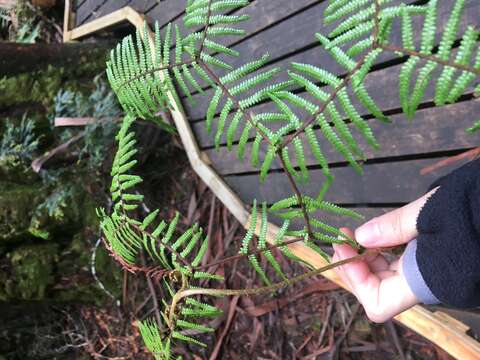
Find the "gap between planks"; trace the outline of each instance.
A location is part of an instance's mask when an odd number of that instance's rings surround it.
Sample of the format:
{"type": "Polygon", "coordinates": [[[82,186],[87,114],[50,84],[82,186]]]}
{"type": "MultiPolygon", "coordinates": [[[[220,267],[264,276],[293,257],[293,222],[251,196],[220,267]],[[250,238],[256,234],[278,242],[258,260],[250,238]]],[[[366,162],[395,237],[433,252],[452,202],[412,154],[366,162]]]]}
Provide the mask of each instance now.
{"type": "MultiPolygon", "coordinates": [[[[456,320],[445,314],[432,313],[421,306],[417,305],[395,317],[395,320],[420,334],[444,350],[457,359],[466,360],[475,360],[480,359],[480,343],[466,334],[467,327],[456,320]]],[[[182,104],[176,102],[173,94],[169,92],[168,96],[173,106],[171,113],[191,165],[194,170],[235,217],[247,229],[251,221],[251,217],[242,201],[228,186],[209,164],[208,157],[201,153],[183,109],[182,104]]],[[[128,6],[111,13],[70,31],[71,0],[65,0],[64,43],[120,23],[126,21],[130,23],[138,29],[142,30],[145,25],[145,16],[128,6]]],[[[295,243],[288,246],[295,255],[315,268],[323,267],[329,263],[319,255],[302,243],[295,243]]],[[[321,275],[349,290],[333,269],[321,275]]],[[[273,224],[269,224],[267,238],[270,243],[274,243],[279,228],[273,224]]],[[[260,221],[257,221],[256,233],[258,236],[260,228],[260,221]]],[[[149,41],[153,43],[153,35],[149,28],[149,41]]],[[[162,72],[158,76],[163,77],[162,72]]]]}

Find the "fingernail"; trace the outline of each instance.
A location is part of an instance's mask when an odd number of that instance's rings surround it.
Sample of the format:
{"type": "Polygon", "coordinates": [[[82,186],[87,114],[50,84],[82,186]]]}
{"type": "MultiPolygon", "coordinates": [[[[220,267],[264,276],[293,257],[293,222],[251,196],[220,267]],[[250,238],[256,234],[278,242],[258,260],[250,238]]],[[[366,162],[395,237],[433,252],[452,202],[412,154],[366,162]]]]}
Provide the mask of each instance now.
{"type": "Polygon", "coordinates": [[[361,245],[366,246],[371,246],[379,241],[381,236],[379,227],[378,223],[376,219],[373,219],[356,229],[355,234],[356,239],[361,245]]]}

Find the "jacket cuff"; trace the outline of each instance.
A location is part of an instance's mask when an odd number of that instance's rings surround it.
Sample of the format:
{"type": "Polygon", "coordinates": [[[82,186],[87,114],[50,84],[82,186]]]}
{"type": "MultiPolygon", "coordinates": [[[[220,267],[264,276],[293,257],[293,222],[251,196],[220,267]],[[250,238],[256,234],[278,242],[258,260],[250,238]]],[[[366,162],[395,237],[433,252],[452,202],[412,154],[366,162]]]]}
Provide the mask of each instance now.
{"type": "Polygon", "coordinates": [[[415,239],[408,244],[406,249],[403,255],[402,266],[403,270],[403,274],[410,288],[414,294],[421,303],[428,304],[439,304],[440,302],[431,291],[424,279],[419,269],[416,257],[417,244],[417,240],[415,239]]]}

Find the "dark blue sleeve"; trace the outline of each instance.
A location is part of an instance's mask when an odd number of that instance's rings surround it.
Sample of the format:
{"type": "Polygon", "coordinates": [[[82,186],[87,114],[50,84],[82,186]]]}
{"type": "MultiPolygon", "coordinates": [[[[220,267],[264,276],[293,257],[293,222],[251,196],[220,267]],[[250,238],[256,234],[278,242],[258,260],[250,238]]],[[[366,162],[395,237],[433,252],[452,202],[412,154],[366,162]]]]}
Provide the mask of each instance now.
{"type": "Polygon", "coordinates": [[[445,304],[464,308],[480,306],[480,158],[467,164],[435,182],[430,188],[439,187],[437,191],[429,198],[421,211],[417,220],[417,227],[419,234],[417,239],[415,257],[418,269],[426,285],[436,299],[445,304]]]}

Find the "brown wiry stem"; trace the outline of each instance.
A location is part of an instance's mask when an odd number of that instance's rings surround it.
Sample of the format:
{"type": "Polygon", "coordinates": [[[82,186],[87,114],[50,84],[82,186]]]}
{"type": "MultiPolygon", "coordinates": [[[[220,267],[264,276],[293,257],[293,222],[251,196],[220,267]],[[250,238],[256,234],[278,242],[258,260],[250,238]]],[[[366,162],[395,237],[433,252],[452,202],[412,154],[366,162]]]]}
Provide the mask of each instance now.
{"type": "Polygon", "coordinates": [[[233,96],[228,88],[221,82],[219,77],[214,73],[206,63],[201,60],[197,61],[201,67],[212,77],[214,82],[219,86],[224,94],[229,100],[233,102],[234,105],[238,110],[243,112],[247,120],[256,130],[263,138],[266,141],[273,146],[270,140],[263,130],[257,127],[250,112],[248,111],[244,111],[241,107],[239,101],[233,96]]]}
{"type": "MultiPolygon", "coordinates": [[[[192,270],[192,267],[188,261],[177,251],[171,247],[168,243],[162,242],[162,246],[163,246],[169,251],[173,254],[190,270],[192,270]]],[[[115,229],[114,235],[122,230],[122,226],[132,226],[141,236],[145,235],[151,238],[154,237],[147,231],[143,230],[137,225],[125,221],[120,227],[115,229]]],[[[121,261],[122,265],[126,267],[129,271],[133,273],[138,271],[142,271],[145,269],[133,265],[127,264],[123,261],[121,261]]],[[[107,248],[114,254],[113,248],[112,250],[107,241],[103,241],[108,245],[107,248]]],[[[118,262],[118,255],[116,259],[118,262]]]]}
{"type": "Polygon", "coordinates": [[[429,54],[425,54],[420,52],[389,44],[378,44],[377,47],[382,49],[386,51],[399,52],[413,57],[417,57],[426,60],[434,62],[447,67],[450,67],[467,72],[469,72],[480,76],[480,68],[477,68],[466,65],[456,63],[441,59],[437,56],[429,54]]]}
{"type": "Polygon", "coordinates": [[[207,34],[210,27],[210,19],[212,14],[212,10],[211,8],[212,4],[212,0],[209,0],[208,5],[207,16],[207,20],[205,28],[203,32],[203,37],[200,44],[199,50],[199,54],[201,54],[203,51],[205,42],[207,39],[207,34]]]}
{"type": "Polygon", "coordinates": [[[287,172],[287,167],[283,158],[280,152],[278,152],[278,155],[280,159],[282,166],[283,169],[286,174],[290,184],[294,192],[297,199],[297,201],[300,207],[306,223],[308,234],[310,239],[313,239],[313,232],[311,227],[309,215],[304,202],[301,194],[295,181],[295,180],[292,175],[288,170],[287,172]]]}
{"type": "Polygon", "coordinates": [[[211,267],[220,265],[237,260],[243,257],[253,255],[257,255],[265,252],[271,250],[281,248],[281,247],[296,243],[305,240],[302,238],[292,238],[294,239],[287,240],[280,243],[274,244],[268,244],[263,248],[259,248],[249,251],[245,253],[241,253],[218,260],[214,262],[209,263],[203,266],[195,267],[194,270],[196,271],[211,267]]]}
{"type": "MultiPolygon", "coordinates": [[[[192,267],[189,261],[188,261],[177,251],[169,244],[165,242],[162,242],[161,245],[163,246],[168,250],[174,255],[175,255],[177,259],[181,261],[191,272],[192,268],[192,267]]],[[[142,235],[146,235],[149,237],[153,237],[150,233],[143,230],[138,226],[134,224],[131,224],[133,228],[140,232],[142,235]]]]}
{"type": "Polygon", "coordinates": [[[344,77],[342,81],[334,90],[322,104],[317,111],[315,111],[307,121],[303,123],[301,127],[296,130],[293,134],[287,136],[280,146],[280,150],[286,146],[298,136],[305,131],[305,129],[313,123],[317,118],[320,115],[325,111],[328,105],[336,99],[339,92],[346,87],[353,76],[361,67],[365,63],[366,56],[364,56],[348,74],[344,77]]]}
{"type": "Polygon", "coordinates": [[[174,326],[174,320],[176,308],[182,298],[198,295],[219,296],[235,296],[233,295],[246,296],[257,295],[269,293],[305,280],[329,270],[357,261],[361,260],[367,257],[378,254],[380,252],[379,248],[374,250],[369,250],[359,255],[333,263],[329,264],[325,266],[279,282],[268,286],[244,289],[217,289],[199,288],[191,289],[183,288],[174,295],[169,310],[169,322],[168,327],[173,328],[174,326]]]}
{"type": "Polygon", "coordinates": [[[379,0],[375,0],[375,6],[374,23],[373,40],[374,38],[373,45],[375,47],[376,47],[378,42],[379,26],[380,13],[381,9],[380,5],[379,0]]]}
{"type": "Polygon", "coordinates": [[[185,66],[183,65],[188,65],[192,64],[198,60],[195,58],[192,59],[173,64],[158,67],[148,70],[144,71],[138,75],[135,76],[122,83],[118,88],[119,90],[126,86],[127,85],[137,80],[141,80],[142,79],[147,75],[154,74],[154,73],[167,70],[171,70],[175,68],[185,66]]]}
{"type": "MultiPolygon", "coordinates": [[[[160,326],[162,325],[162,320],[159,309],[160,309],[159,304],[154,285],[151,278],[149,276],[145,276],[151,296],[154,308],[155,317],[159,327],[160,326]]],[[[142,252],[140,256],[141,256],[141,260],[143,267],[144,265],[145,268],[146,264],[145,258],[143,252],[142,252]]]]}

